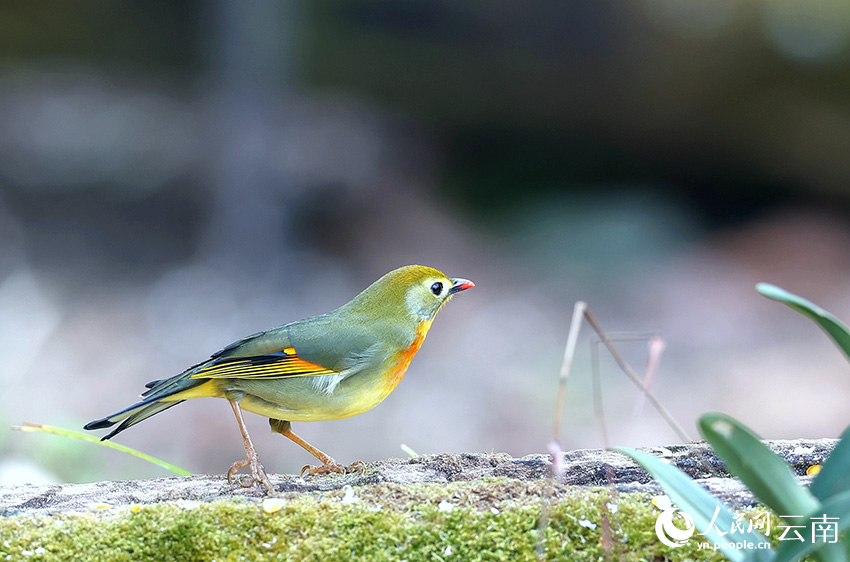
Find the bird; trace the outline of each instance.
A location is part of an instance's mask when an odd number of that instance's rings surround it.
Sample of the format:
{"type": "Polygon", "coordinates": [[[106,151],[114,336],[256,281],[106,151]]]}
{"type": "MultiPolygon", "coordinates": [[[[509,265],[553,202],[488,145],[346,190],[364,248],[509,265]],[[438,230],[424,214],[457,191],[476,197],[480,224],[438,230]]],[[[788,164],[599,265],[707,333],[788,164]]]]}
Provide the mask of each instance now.
{"type": "Polygon", "coordinates": [[[294,433],[290,422],[334,420],[365,413],[382,402],[402,380],[415,354],[419,351],[437,313],[455,294],[476,286],[471,280],[449,277],[433,267],[409,265],[391,271],[370,285],[347,303],[328,313],[292,322],[247,336],[212,354],[210,358],[174,376],[149,382],[138,402],[113,414],[86,424],[84,430],[97,430],[120,424],[100,440],[108,440],[137,423],[189,399],[208,397],[224,398],[230,403],[243,439],[246,457],[233,463],[227,473],[227,481],[247,487],[264,485],[272,493],[273,488],[252,442],[243,418],[243,410],[267,417],[272,431],[285,436],[309,452],[322,463],[318,466],[305,466],[300,473],[310,475],[353,472],[366,469],[362,461],[344,466],[294,433]],[[250,475],[236,474],[244,467],[250,467],[250,475]]]}

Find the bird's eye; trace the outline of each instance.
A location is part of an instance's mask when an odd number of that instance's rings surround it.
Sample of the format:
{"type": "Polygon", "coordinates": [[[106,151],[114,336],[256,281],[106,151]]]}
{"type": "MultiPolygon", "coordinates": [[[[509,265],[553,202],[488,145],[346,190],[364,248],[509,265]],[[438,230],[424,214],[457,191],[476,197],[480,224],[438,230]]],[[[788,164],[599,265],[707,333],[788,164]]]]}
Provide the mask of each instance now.
{"type": "Polygon", "coordinates": [[[439,296],[441,293],[443,289],[443,284],[440,282],[436,282],[431,285],[430,289],[434,295],[439,296]]]}

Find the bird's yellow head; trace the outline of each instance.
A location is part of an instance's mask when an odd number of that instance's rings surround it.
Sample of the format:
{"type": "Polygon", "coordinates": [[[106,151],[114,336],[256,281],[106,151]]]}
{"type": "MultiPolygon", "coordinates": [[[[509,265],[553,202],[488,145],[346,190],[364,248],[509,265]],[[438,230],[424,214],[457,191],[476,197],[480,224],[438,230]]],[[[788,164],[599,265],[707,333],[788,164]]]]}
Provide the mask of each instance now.
{"type": "Polygon", "coordinates": [[[411,265],[399,268],[388,273],[373,283],[352,301],[351,305],[366,310],[403,311],[420,320],[432,320],[442,306],[456,293],[473,287],[474,283],[468,280],[459,278],[450,278],[438,270],[430,267],[418,265],[411,265]]]}

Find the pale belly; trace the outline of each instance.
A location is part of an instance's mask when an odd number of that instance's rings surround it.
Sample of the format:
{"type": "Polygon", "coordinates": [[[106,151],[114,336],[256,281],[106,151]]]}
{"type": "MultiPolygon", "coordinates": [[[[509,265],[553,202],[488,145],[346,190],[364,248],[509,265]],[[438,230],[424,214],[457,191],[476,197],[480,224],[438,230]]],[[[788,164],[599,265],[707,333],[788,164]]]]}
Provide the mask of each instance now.
{"type": "Polygon", "coordinates": [[[228,390],[245,394],[240,403],[241,409],[270,418],[288,421],[319,421],[346,418],[363,413],[373,408],[385,399],[400,381],[407,368],[407,363],[393,368],[393,376],[372,376],[367,372],[361,372],[341,382],[330,392],[323,391],[323,385],[313,377],[301,377],[271,381],[262,381],[242,380],[232,381],[228,390]]]}

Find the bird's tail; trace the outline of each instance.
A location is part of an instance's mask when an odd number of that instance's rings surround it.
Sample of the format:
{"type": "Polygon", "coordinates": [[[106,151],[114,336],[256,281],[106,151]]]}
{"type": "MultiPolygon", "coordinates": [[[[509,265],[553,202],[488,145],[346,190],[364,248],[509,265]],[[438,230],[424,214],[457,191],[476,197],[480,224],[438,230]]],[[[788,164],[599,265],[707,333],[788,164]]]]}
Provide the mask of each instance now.
{"type": "Polygon", "coordinates": [[[178,404],[183,401],[174,401],[164,402],[156,400],[152,401],[143,400],[121,411],[101,419],[90,422],[84,426],[84,429],[89,430],[101,429],[113,426],[120,421],[120,425],[105,436],[101,438],[101,441],[110,439],[122,431],[162,411],[178,404]]]}
{"type": "MultiPolygon", "coordinates": [[[[195,396],[177,396],[182,393],[193,390],[208,382],[208,379],[197,379],[191,377],[197,366],[171,378],[151,382],[146,385],[149,389],[141,395],[142,400],[120,411],[106,417],[90,422],[83,427],[87,430],[93,430],[111,427],[120,422],[120,425],[100,440],[107,440],[124,430],[154,415],[180,403],[186,398],[204,395],[195,393],[195,396]]],[[[215,394],[206,394],[210,396],[215,394]]]]}

